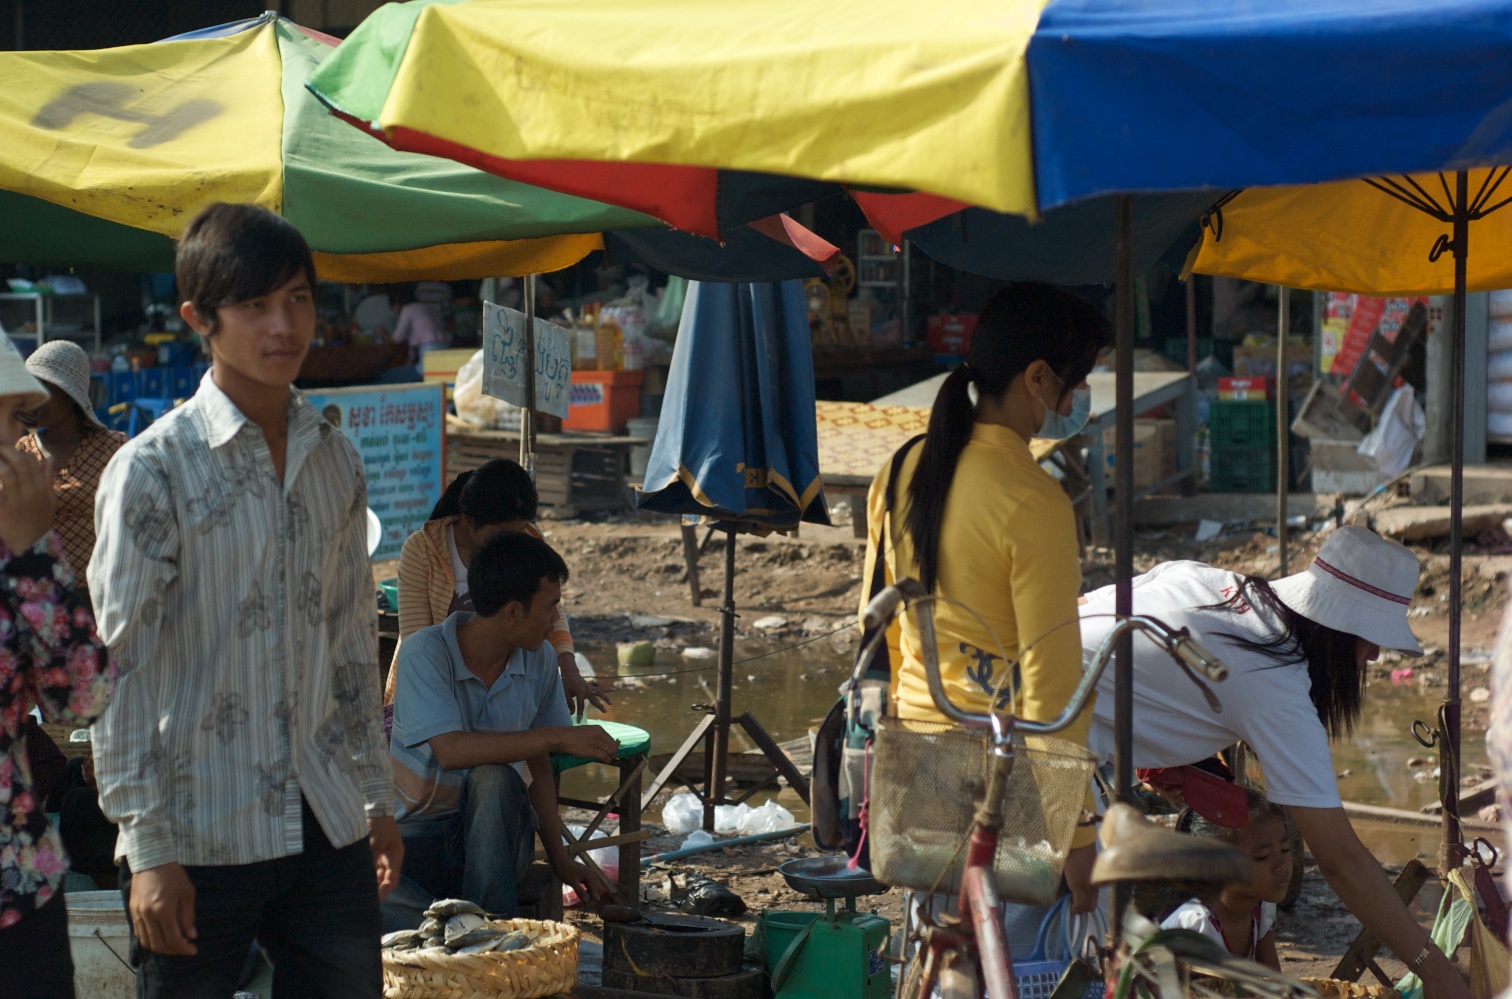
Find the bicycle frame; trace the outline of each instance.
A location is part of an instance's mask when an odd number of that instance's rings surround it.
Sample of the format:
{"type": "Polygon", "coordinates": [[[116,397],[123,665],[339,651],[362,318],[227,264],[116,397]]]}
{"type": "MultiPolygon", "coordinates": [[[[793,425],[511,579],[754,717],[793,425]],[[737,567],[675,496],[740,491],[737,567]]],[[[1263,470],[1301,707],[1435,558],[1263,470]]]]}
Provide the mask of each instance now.
{"type": "Polygon", "coordinates": [[[906,605],[915,611],[930,694],[939,712],[966,728],[989,730],[993,761],[988,781],[974,814],[958,896],[956,922],[947,925],[926,913],[921,917],[925,955],[917,999],[930,999],[947,952],[966,953],[978,972],[979,989],[990,999],[1018,999],[1011,952],[1006,941],[993,875],[993,865],[1004,820],[1002,807],[1014,761],[1013,741],[1016,728],[1031,734],[1053,734],[1067,728],[1086,706],[1122,634],[1141,630],[1166,649],[1203,691],[1215,711],[1222,707],[1197,675],[1198,671],[1217,682],[1227,677],[1227,667],[1192,638],[1186,629],[1176,630],[1151,617],[1135,616],[1121,619],[1104,640],[1065,708],[1053,719],[1043,722],[1016,719],[1010,711],[969,712],[952,703],[941,678],[932,604],[938,600],[913,579],[903,579],[883,590],[864,610],[864,627],[878,631],[862,662],[867,665],[885,634],[880,626],[906,605]]]}

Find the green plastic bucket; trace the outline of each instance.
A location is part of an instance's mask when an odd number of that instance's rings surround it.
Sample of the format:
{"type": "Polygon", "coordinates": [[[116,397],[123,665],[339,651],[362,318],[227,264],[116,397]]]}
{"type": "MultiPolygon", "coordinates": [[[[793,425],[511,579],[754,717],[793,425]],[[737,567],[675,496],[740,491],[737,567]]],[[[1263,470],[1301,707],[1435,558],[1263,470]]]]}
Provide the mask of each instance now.
{"type": "Polygon", "coordinates": [[[767,971],[772,974],[785,952],[804,927],[825,916],[823,912],[773,911],[762,912],[761,921],[764,941],[767,971]]]}

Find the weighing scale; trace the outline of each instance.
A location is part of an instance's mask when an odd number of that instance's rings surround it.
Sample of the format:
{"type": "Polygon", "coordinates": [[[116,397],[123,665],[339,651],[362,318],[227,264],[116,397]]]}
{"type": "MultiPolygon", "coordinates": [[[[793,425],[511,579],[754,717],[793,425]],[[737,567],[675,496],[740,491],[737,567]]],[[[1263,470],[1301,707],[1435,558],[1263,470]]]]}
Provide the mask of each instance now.
{"type": "Polygon", "coordinates": [[[891,974],[884,953],[891,936],[890,922],[873,913],[857,913],[855,898],[884,893],[889,889],[864,870],[850,868],[847,857],[796,858],[781,865],[778,870],[793,890],[825,899],[826,912],[765,911],[761,919],[774,999],[889,999],[892,992],[891,974]],[[844,899],[844,908],[837,909],[837,900],[844,899]]]}

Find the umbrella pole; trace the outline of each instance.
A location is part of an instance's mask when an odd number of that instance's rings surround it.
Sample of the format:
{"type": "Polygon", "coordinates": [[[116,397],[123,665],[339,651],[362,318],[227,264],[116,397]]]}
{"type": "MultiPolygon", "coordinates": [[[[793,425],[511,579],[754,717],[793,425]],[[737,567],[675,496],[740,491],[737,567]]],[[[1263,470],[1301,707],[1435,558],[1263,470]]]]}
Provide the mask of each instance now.
{"type": "Polygon", "coordinates": [[[714,828],[714,807],[725,800],[725,795],[729,734],[731,720],[733,653],[736,610],[734,598],[736,531],[731,523],[728,527],[725,556],[724,600],[721,610],[721,623],[714,723],[709,733],[707,793],[704,800],[704,828],[711,832],[714,828]]]}
{"type": "MultiPolygon", "coordinates": [[[[1133,462],[1124,458],[1133,454],[1133,396],[1134,272],[1132,248],[1132,197],[1119,194],[1116,204],[1115,361],[1115,456],[1115,547],[1116,611],[1120,618],[1132,615],[1132,550],[1133,462]]],[[[1117,792],[1121,800],[1130,800],[1135,777],[1132,756],[1132,635],[1126,632],[1115,649],[1115,775],[1117,792]]]]}
{"type": "Polygon", "coordinates": [[[1278,578],[1287,575],[1289,559],[1287,521],[1290,461],[1289,392],[1287,364],[1287,344],[1290,321],[1290,287],[1278,286],[1278,365],[1276,403],[1277,435],[1277,496],[1278,578]]]}
{"type": "Polygon", "coordinates": [[[1452,239],[1455,273],[1451,338],[1451,505],[1450,526],[1448,689],[1442,708],[1439,754],[1443,812],[1440,870],[1445,873],[1457,869],[1464,860],[1459,810],[1459,769],[1461,694],[1460,662],[1462,581],[1465,366],[1465,320],[1469,218],[1468,173],[1462,169],[1456,173],[1452,239]]]}
{"type": "Polygon", "coordinates": [[[525,469],[531,480],[535,479],[536,423],[534,406],[536,398],[535,379],[536,364],[535,347],[536,275],[532,274],[523,278],[523,300],[525,319],[524,342],[524,396],[526,404],[521,410],[520,445],[520,465],[525,469]]]}

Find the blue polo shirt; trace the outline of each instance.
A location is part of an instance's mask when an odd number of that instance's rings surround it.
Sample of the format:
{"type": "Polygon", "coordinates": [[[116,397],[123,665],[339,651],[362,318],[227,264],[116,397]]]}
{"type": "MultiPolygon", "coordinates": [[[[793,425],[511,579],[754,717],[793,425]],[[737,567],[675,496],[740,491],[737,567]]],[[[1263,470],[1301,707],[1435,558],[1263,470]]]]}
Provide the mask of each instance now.
{"type": "MultiPolygon", "coordinates": [[[[503,673],[488,687],[466,667],[457,642],[457,625],[475,615],[461,610],[439,624],[419,630],[402,641],[398,657],[392,736],[390,747],[396,796],[396,816],[438,815],[456,811],[469,769],[444,770],[438,764],[427,740],[449,732],[518,732],[535,728],[571,725],[555,651],[548,642],[532,652],[516,647],[503,673]]],[[[515,769],[525,777],[525,763],[516,762],[515,769]]]]}

